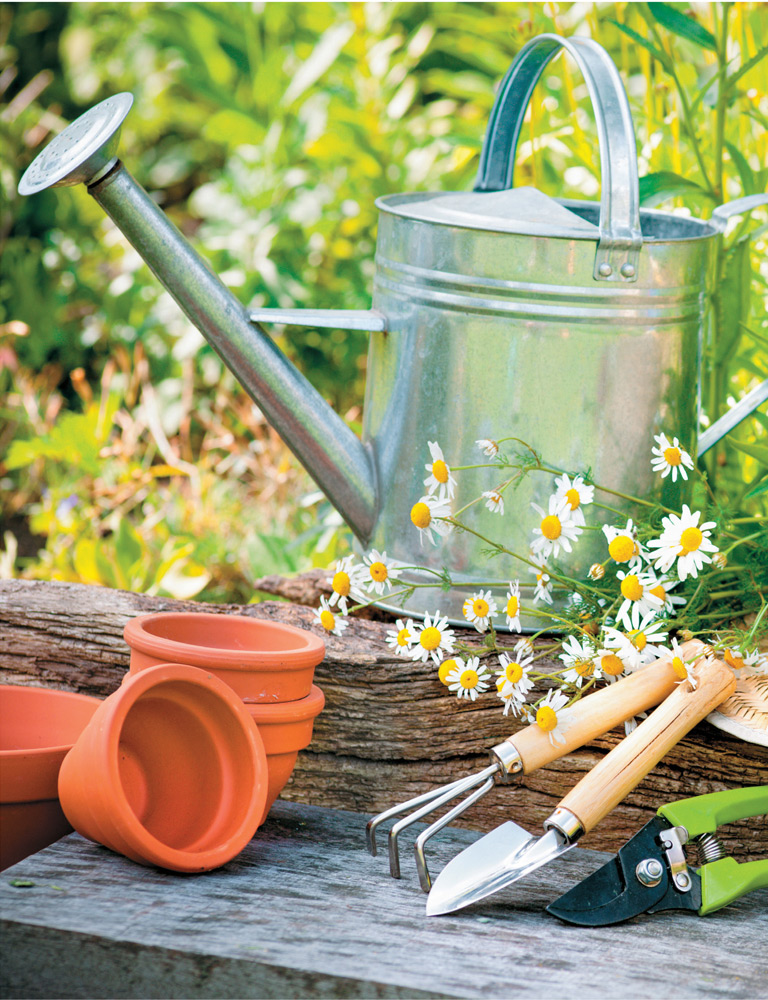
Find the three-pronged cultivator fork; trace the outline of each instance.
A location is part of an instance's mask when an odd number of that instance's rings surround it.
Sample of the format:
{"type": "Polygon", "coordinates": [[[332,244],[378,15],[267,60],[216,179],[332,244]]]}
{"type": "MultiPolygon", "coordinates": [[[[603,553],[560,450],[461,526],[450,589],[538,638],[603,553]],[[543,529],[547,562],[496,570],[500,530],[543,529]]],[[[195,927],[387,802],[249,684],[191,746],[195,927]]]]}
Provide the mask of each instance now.
{"type": "MultiPolygon", "coordinates": [[[[658,704],[670,694],[678,680],[669,658],[661,658],[614,683],[588,695],[561,713],[561,726],[564,742],[556,743],[534,722],[491,749],[491,764],[479,772],[457,779],[381,812],[369,821],[366,828],[367,845],[371,855],[377,855],[376,832],[381,825],[397,817],[388,834],[390,875],[400,878],[399,836],[409,827],[457,799],[461,800],[417,836],[414,850],[420,885],[426,893],[432,885],[425,853],[426,843],[446,825],[459,817],[498,783],[509,783],[518,775],[528,774],[604,734],[633,716],[658,704]]],[[[682,646],[686,654],[694,655],[702,646],[696,639],[682,646]]]]}

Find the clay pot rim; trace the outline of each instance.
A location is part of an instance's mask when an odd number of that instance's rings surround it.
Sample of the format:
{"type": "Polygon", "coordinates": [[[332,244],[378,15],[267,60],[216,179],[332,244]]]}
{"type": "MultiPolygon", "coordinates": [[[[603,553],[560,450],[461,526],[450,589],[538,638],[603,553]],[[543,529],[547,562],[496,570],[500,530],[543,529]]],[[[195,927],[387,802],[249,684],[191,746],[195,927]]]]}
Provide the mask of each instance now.
{"type": "Polygon", "coordinates": [[[258,725],[281,724],[288,722],[300,722],[315,718],[322,710],[325,704],[325,697],[323,692],[317,685],[312,684],[310,694],[300,699],[293,701],[273,703],[253,702],[244,699],[244,704],[254,722],[258,725]]]}
{"type": "MultiPolygon", "coordinates": [[[[33,758],[59,754],[63,756],[71,750],[76,740],[69,743],[51,745],[43,747],[36,747],[9,749],[0,749],[0,760],[11,760],[23,758],[33,758]]],[[[54,688],[48,688],[37,685],[24,685],[0,684],[0,697],[6,691],[31,690],[45,692],[47,696],[51,694],[90,703],[96,703],[96,708],[105,700],[77,692],[73,692],[54,688]]]]}
{"type": "Polygon", "coordinates": [[[233,858],[231,843],[243,840],[243,847],[251,838],[258,825],[266,803],[268,775],[267,762],[262,739],[241,701],[223,681],[191,665],[176,663],[164,663],[146,669],[135,675],[128,676],[112,696],[115,700],[107,706],[100,720],[99,742],[103,753],[108,786],[113,794],[112,820],[118,836],[129,843],[138,843],[143,857],[159,867],[187,871],[193,869],[189,862],[199,859],[206,868],[218,867],[233,858]],[[127,714],[141,696],[165,683],[179,681],[188,682],[222,697],[241,720],[244,732],[254,748],[256,768],[254,783],[255,793],[248,811],[236,832],[229,834],[225,842],[218,847],[187,850],[172,847],[154,836],[141,822],[130,806],[120,777],[118,759],[119,740],[127,714]]]}
{"type": "Polygon", "coordinates": [[[153,614],[136,616],[126,623],[123,634],[126,641],[131,648],[148,655],[161,657],[166,661],[222,670],[301,670],[318,665],[325,657],[325,643],[320,637],[306,630],[282,623],[240,615],[204,612],[158,612],[153,614]],[[199,621],[209,621],[219,627],[228,618],[247,623],[248,628],[282,634],[293,640],[295,645],[280,650],[244,649],[229,647],[202,646],[153,634],[144,626],[158,619],[168,620],[172,617],[189,620],[193,617],[199,621]]]}

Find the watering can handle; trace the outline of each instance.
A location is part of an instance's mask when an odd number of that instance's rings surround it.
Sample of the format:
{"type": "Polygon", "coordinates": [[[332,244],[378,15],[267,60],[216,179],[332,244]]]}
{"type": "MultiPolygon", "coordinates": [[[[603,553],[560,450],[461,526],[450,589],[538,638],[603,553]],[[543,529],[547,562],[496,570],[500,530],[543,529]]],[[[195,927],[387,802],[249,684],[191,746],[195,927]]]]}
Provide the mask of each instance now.
{"type": "Polygon", "coordinates": [[[596,280],[630,282],[637,278],[639,252],[642,246],[639,211],[639,194],[636,145],[630,109],[622,81],[615,65],[605,49],[590,39],[575,37],[568,39],[552,34],[543,34],[529,41],[517,56],[502,82],[492,111],[481,155],[475,191],[497,191],[513,187],[515,156],[526,110],[535,87],[547,64],[563,47],[574,58],[585,80],[595,113],[600,150],[602,185],[599,230],[600,234],[593,275],[596,280]]]}

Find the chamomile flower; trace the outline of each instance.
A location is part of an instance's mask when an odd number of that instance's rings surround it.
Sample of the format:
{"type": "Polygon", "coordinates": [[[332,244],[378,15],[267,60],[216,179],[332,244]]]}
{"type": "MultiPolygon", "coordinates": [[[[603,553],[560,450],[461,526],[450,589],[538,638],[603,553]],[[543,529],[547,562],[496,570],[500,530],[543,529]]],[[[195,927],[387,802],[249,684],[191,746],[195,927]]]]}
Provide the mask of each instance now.
{"type": "Polygon", "coordinates": [[[577,525],[584,526],[585,522],[582,506],[592,503],[594,498],[594,486],[585,484],[583,477],[578,475],[571,479],[565,474],[555,480],[556,491],[554,495],[557,500],[564,500],[570,508],[570,516],[577,525]]]}
{"type": "Polygon", "coordinates": [[[566,500],[558,500],[554,495],[549,498],[547,514],[539,505],[532,503],[531,505],[541,518],[540,526],[534,529],[535,538],[531,544],[531,550],[536,557],[558,557],[561,548],[569,554],[572,550],[572,542],[576,542],[583,529],[571,518],[571,510],[566,500]]]}
{"type": "Polygon", "coordinates": [[[425,495],[412,508],[410,514],[411,521],[419,531],[420,542],[423,546],[424,536],[434,545],[433,530],[440,536],[446,536],[452,530],[452,526],[443,519],[451,516],[450,506],[447,500],[442,500],[433,496],[425,495]]]}
{"type": "Polygon", "coordinates": [[[640,572],[626,573],[619,571],[617,575],[623,600],[616,615],[617,621],[628,629],[637,629],[642,618],[650,613],[658,615],[663,603],[661,598],[650,592],[656,581],[653,576],[640,572]]]}
{"type": "Polygon", "coordinates": [[[482,453],[488,457],[493,458],[499,453],[499,446],[496,441],[489,439],[478,439],[475,443],[478,448],[482,451],[482,453]]]}
{"type": "Polygon", "coordinates": [[[651,540],[647,545],[658,550],[653,557],[655,567],[663,572],[668,571],[677,559],[677,572],[680,580],[685,580],[688,576],[695,578],[706,563],[711,563],[711,553],[715,553],[719,550],[710,540],[711,530],[716,527],[716,523],[712,521],[699,524],[701,511],[692,512],[687,505],[683,505],[682,515],[670,514],[662,519],[663,530],[660,538],[651,540]]]}
{"type": "Polygon", "coordinates": [[[525,701],[518,698],[514,690],[508,686],[505,686],[503,681],[497,681],[497,695],[500,699],[504,707],[502,712],[505,716],[510,713],[516,717],[522,717],[525,711],[525,701]]]}
{"type": "Polygon", "coordinates": [[[596,659],[596,649],[589,641],[580,640],[575,636],[570,636],[563,642],[562,651],[558,656],[569,668],[563,675],[563,679],[575,685],[580,688],[584,682],[593,679],[600,679],[601,671],[596,659]]]}
{"type": "Polygon", "coordinates": [[[356,589],[361,590],[367,594],[374,593],[381,596],[392,588],[391,578],[404,565],[395,560],[387,557],[386,552],[380,552],[372,550],[363,558],[363,565],[359,567],[355,576],[356,589]]]}
{"type": "Polygon", "coordinates": [[[519,581],[517,580],[513,583],[510,581],[508,590],[505,599],[504,614],[505,614],[507,626],[514,631],[520,632],[520,588],[519,581]]]}
{"type": "Polygon", "coordinates": [[[658,613],[664,613],[668,615],[674,614],[676,605],[684,606],[687,602],[687,599],[681,595],[672,593],[673,589],[681,584],[680,580],[672,580],[662,576],[661,578],[655,577],[652,584],[649,588],[649,593],[654,596],[659,598],[662,603],[662,607],[658,613]]]}
{"type": "Polygon", "coordinates": [[[505,652],[499,654],[500,671],[497,676],[496,683],[500,698],[504,698],[513,694],[518,701],[524,702],[528,692],[533,688],[534,683],[529,676],[533,655],[533,651],[528,643],[521,641],[516,644],[512,652],[512,656],[505,652]]]}
{"type": "Polygon", "coordinates": [[[439,610],[433,615],[425,614],[423,625],[419,629],[417,625],[415,642],[410,651],[410,655],[413,660],[425,662],[431,657],[435,663],[439,663],[445,655],[453,652],[455,641],[455,632],[448,627],[448,621],[447,617],[440,618],[439,610]]]}
{"type": "Polygon", "coordinates": [[[438,668],[438,680],[447,687],[449,683],[448,678],[450,674],[457,670],[463,670],[465,663],[461,657],[457,656],[442,661],[438,668]]]}
{"type": "Polygon", "coordinates": [[[329,602],[325,597],[322,597],[319,608],[314,609],[315,621],[321,625],[326,632],[339,636],[348,626],[348,621],[340,615],[336,614],[331,610],[329,602]]]}
{"type": "Polygon", "coordinates": [[[550,689],[545,697],[536,708],[535,714],[529,710],[529,719],[537,724],[548,736],[550,741],[554,746],[565,742],[564,732],[567,727],[561,712],[568,702],[568,697],[560,690],[550,689]]]}
{"type": "Polygon", "coordinates": [[[625,528],[619,528],[609,525],[603,525],[602,529],[607,539],[609,555],[613,561],[620,564],[627,563],[631,569],[642,564],[642,550],[636,538],[636,531],[632,519],[629,519],[625,528]]]}
{"type": "Polygon", "coordinates": [[[353,586],[353,580],[355,573],[353,556],[349,555],[336,562],[334,573],[331,581],[332,593],[328,603],[331,607],[337,604],[342,614],[346,615],[348,611],[347,601],[353,586]]]}
{"type": "Polygon", "coordinates": [[[399,656],[409,656],[412,648],[416,640],[416,628],[412,619],[403,620],[399,618],[395,624],[395,628],[387,632],[385,640],[388,646],[399,656]]]}
{"type": "Polygon", "coordinates": [[[480,591],[472,595],[463,602],[462,612],[465,619],[474,626],[477,631],[481,633],[487,631],[490,619],[497,614],[497,606],[491,595],[491,590],[484,592],[480,591]]]}
{"type": "Polygon", "coordinates": [[[626,654],[625,649],[610,648],[604,641],[604,645],[596,651],[595,658],[602,675],[610,683],[616,681],[625,671],[628,665],[625,659],[626,654]]]}
{"type": "Polygon", "coordinates": [[[663,624],[654,614],[650,614],[641,619],[636,628],[623,632],[609,627],[605,628],[605,646],[620,651],[628,670],[632,671],[663,656],[668,633],[663,624]]]}
{"type": "Polygon", "coordinates": [[[490,675],[486,666],[480,664],[479,657],[469,657],[462,666],[457,666],[447,677],[448,686],[450,690],[456,693],[457,698],[475,701],[479,694],[487,690],[489,686],[490,675]]]}
{"type": "Polygon", "coordinates": [[[538,568],[534,568],[530,571],[536,575],[536,583],[533,600],[534,602],[541,601],[551,605],[553,604],[552,589],[551,579],[544,565],[538,568]]]}
{"type": "Polygon", "coordinates": [[[725,651],[723,658],[732,668],[739,677],[743,673],[747,675],[760,675],[768,670],[768,654],[761,653],[757,648],[744,653],[735,648],[730,648],[725,651]]]}
{"type": "Polygon", "coordinates": [[[678,474],[686,481],[688,477],[686,467],[691,470],[695,467],[692,458],[680,445],[678,438],[674,438],[671,444],[664,433],[656,435],[654,439],[658,447],[652,448],[651,466],[654,472],[661,472],[662,478],[666,478],[671,473],[672,482],[676,482],[678,474]]]}
{"type": "Polygon", "coordinates": [[[426,464],[425,468],[430,474],[424,481],[428,495],[436,495],[443,500],[452,498],[455,491],[456,481],[444,459],[442,450],[437,442],[428,442],[431,458],[430,463],[426,464]]]}
{"type": "Polygon", "coordinates": [[[696,678],[692,671],[693,666],[700,655],[696,653],[694,656],[687,659],[677,639],[673,637],[671,645],[671,649],[664,649],[663,654],[670,657],[673,670],[678,679],[677,684],[689,681],[692,689],[696,689],[697,683],[696,678]]]}
{"type": "Polygon", "coordinates": [[[482,497],[485,501],[485,507],[492,512],[503,515],[504,511],[504,502],[502,494],[496,490],[482,492],[482,497]]]}

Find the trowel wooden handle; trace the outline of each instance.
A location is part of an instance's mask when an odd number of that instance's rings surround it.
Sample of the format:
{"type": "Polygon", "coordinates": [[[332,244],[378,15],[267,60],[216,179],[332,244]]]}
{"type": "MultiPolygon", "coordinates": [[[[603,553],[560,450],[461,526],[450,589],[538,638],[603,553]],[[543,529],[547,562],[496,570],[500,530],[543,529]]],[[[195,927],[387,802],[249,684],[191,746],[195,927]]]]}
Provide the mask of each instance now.
{"type": "Polygon", "coordinates": [[[560,808],[568,810],[577,817],[586,833],[595,827],[653,768],[664,755],[702,719],[732,693],[736,685],[736,677],[732,670],[719,659],[702,660],[693,668],[698,685],[692,690],[689,681],[683,681],[656,710],[605,757],[567,794],[560,804],[560,808]]]}
{"type": "MultiPolygon", "coordinates": [[[[588,695],[560,714],[564,725],[565,743],[552,744],[547,733],[534,723],[510,737],[506,742],[511,744],[520,756],[523,766],[523,773],[529,773],[584,745],[591,740],[606,733],[633,716],[662,702],[674,689],[679,679],[672,668],[671,659],[667,657],[657,660],[614,683],[588,695]]],[[[688,659],[696,655],[705,648],[697,639],[681,646],[688,659]]]]}

